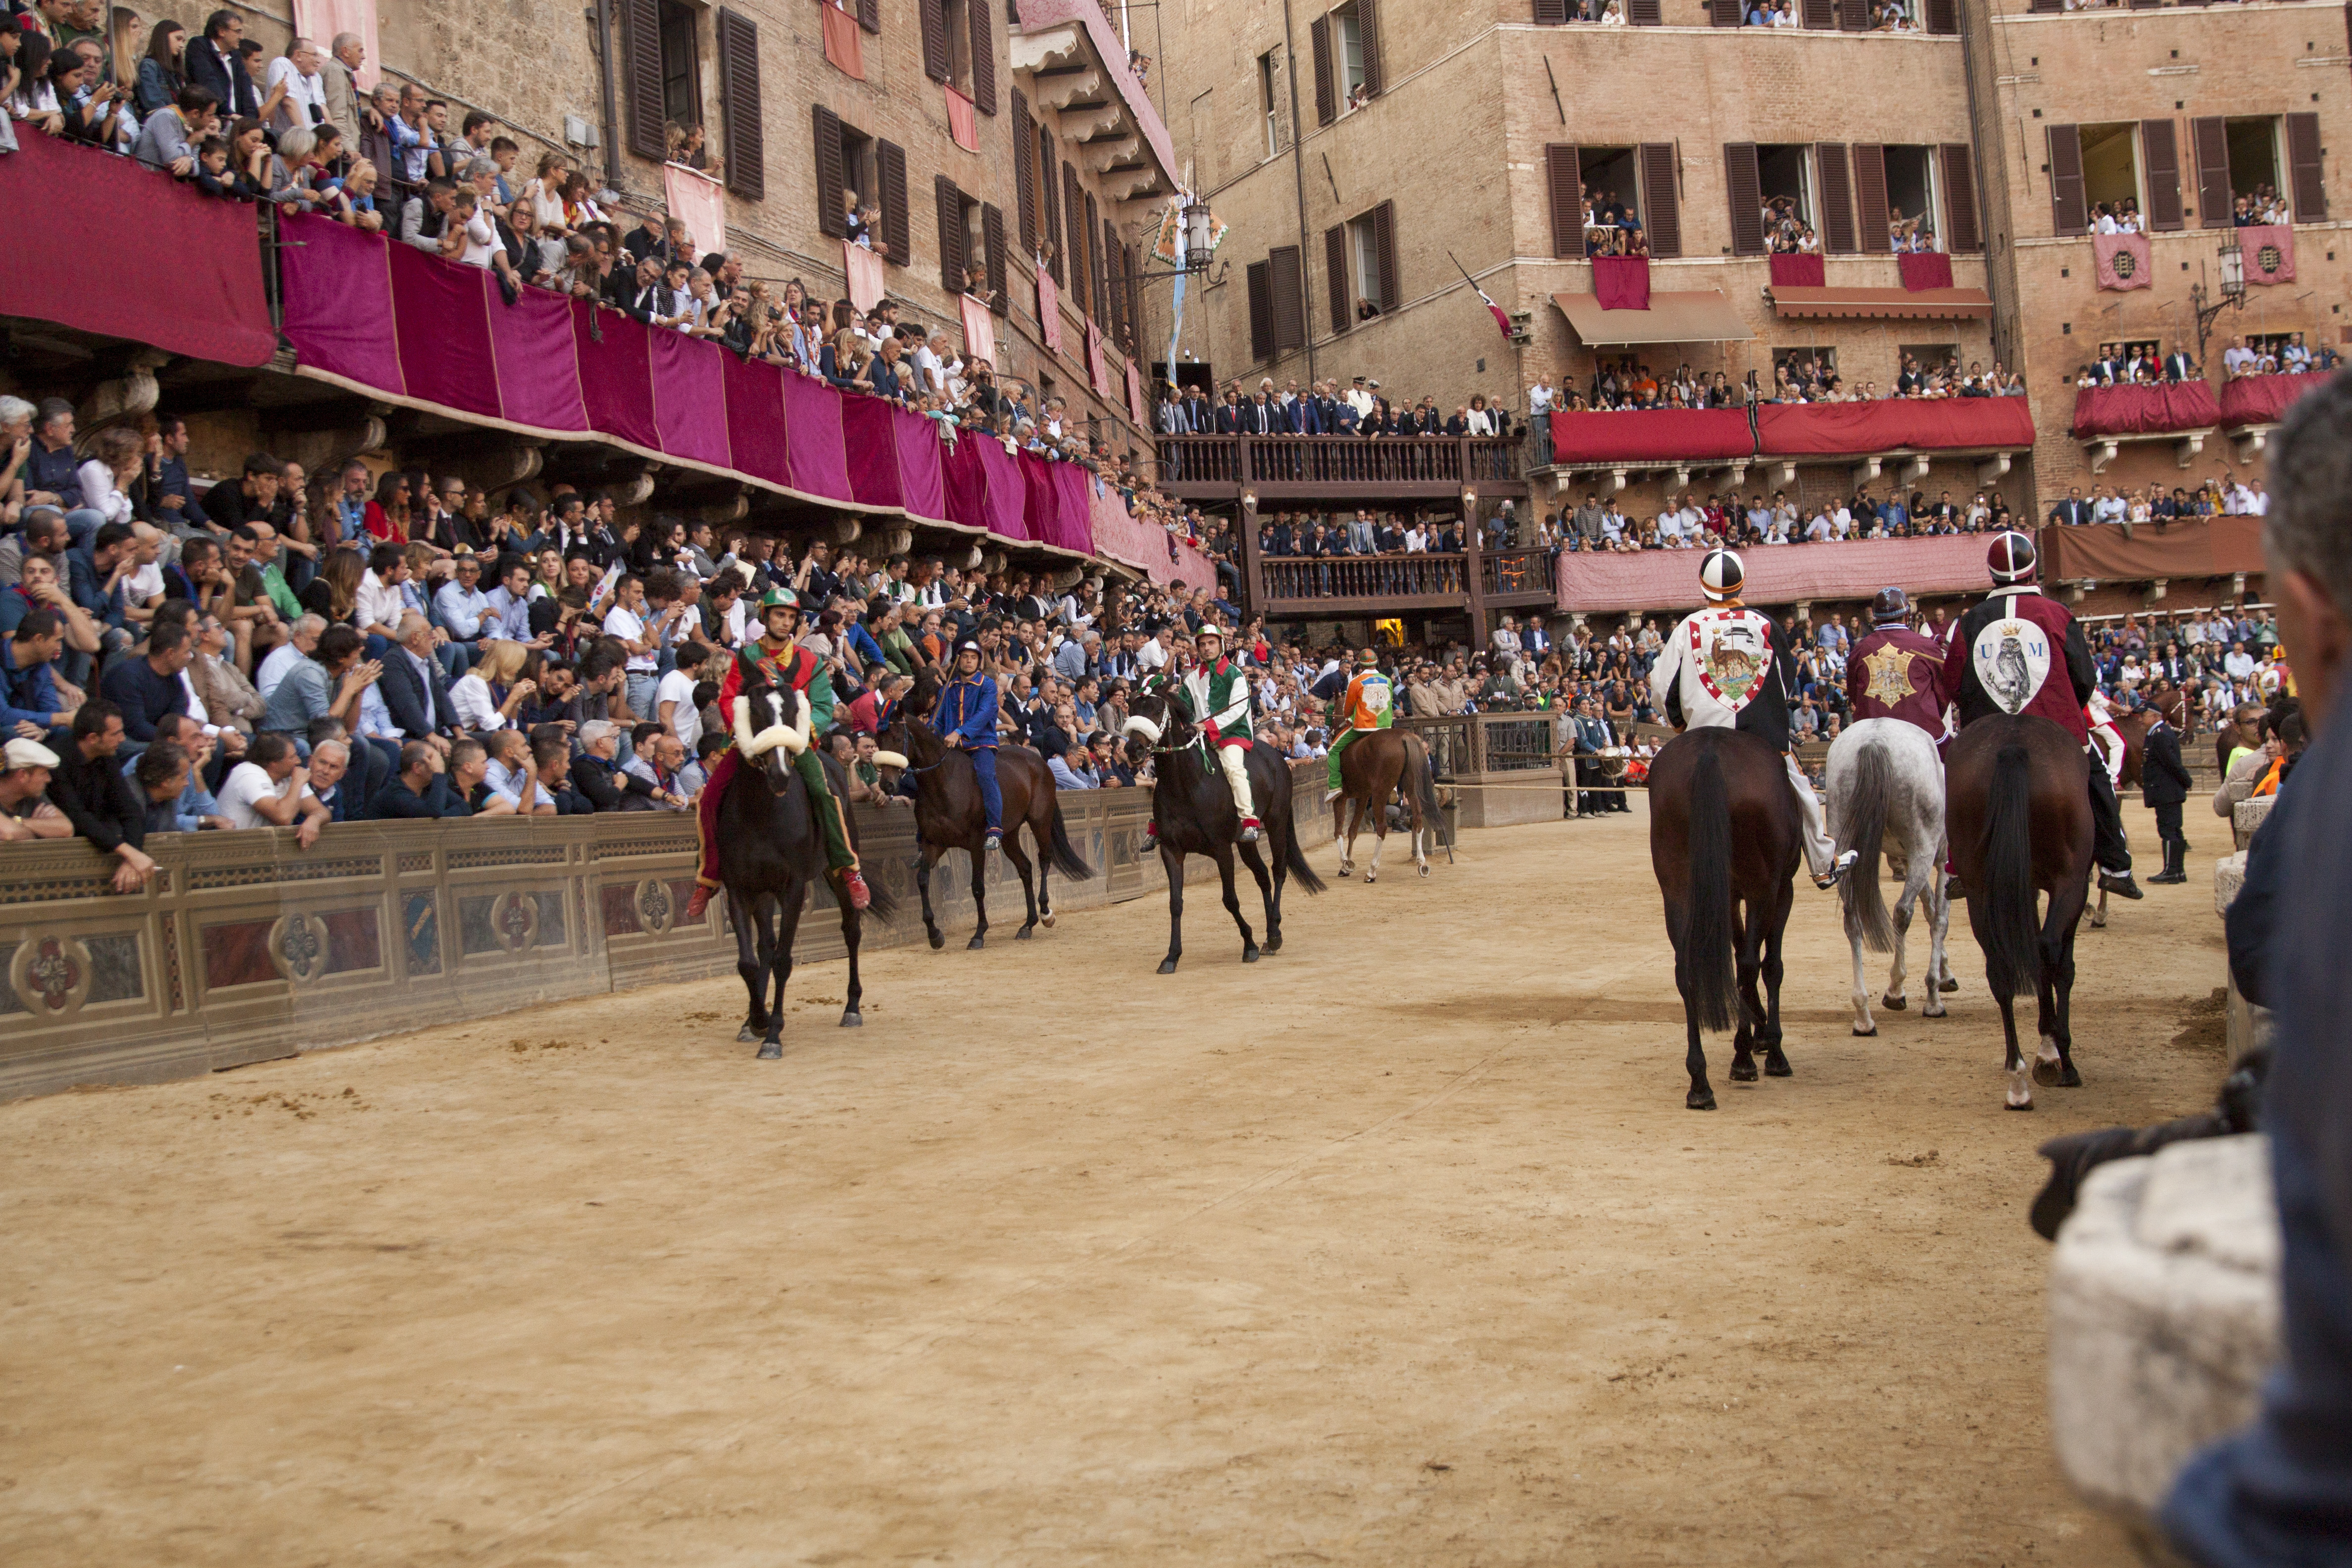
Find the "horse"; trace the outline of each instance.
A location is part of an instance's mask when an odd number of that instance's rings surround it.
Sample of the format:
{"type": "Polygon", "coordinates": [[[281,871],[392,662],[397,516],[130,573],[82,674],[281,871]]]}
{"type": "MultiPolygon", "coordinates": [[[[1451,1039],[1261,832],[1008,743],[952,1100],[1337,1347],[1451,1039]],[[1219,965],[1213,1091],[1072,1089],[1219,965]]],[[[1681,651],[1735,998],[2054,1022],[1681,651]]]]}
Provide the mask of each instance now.
{"type": "Polygon", "coordinates": [[[1441,816],[1425,741],[1407,729],[1361,731],[1340,753],[1342,795],[1333,802],[1335,837],[1342,840],[1339,877],[1349,878],[1354,868],[1353,845],[1369,817],[1375,835],[1375,847],[1363,879],[1367,886],[1375,883],[1388,827],[1386,804],[1402,782],[1402,796],[1409,816],[1412,857],[1420,876],[1426,877],[1431,868],[1423,844],[1425,830],[1434,842],[1441,816]]]}
{"type": "MultiPolygon", "coordinates": [[[[967,752],[948,746],[926,721],[935,708],[941,681],[929,667],[919,672],[913,690],[883,737],[889,748],[906,754],[915,784],[915,817],[920,851],[917,877],[928,941],[934,951],[946,941],[935,920],[930,891],[932,870],[945,848],[959,847],[970,853],[977,922],[967,951],[982,950],[988,927],[984,892],[986,818],[976,771],[967,752]]],[[[1021,878],[1026,917],[1014,940],[1031,940],[1036,925],[1054,926],[1047,868],[1081,881],[1095,875],[1070,843],[1051,773],[1040,754],[1028,747],[999,746],[996,770],[1003,803],[1001,848],[1021,878]],[[1038,858],[1035,875],[1019,837],[1025,825],[1038,858]]]]}
{"type": "MultiPolygon", "coordinates": [[[[749,992],[749,1011],[737,1038],[742,1042],[760,1041],[759,1060],[780,1059],[783,992],[791,972],[797,928],[811,886],[826,886],[824,845],[804,785],[780,746],[751,761],[740,760],[720,800],[716,833],[720,878],[740,950],[738,970],[749,992]],[[772,976],[773,1004],[766,995],[772,976]]],[[[805,710],[805,696],[755,679],[745,686],[753,732],[794,721],[805,710]]],[[[848,984],[841,1027],[861,1027],[859,961],[862,915],[836,888],[847,954],[848,984]]],[[[887,922],[895,910],[894,900],[877,885],[870,885],[870,914],[887,922]]],[[[831,758],[820,758],[835,783],[835,799],[846,799],[846,780],[831,758]]]]}
{"type": "Polygon", "coordinates": [[[1853,968],[1853,1036],[1876,1036],[1864,973],[1864,950],[1893,954],[1884,1005],[1894,1012],[1905,1010],[1905,945],[1915,908],[1925,899],[1930,934],[1923,1016],[1946,1016],[1941,994],[1958,988],[1949,971],[1946,945],[1950,904],[1943,889],[1944,764],[1933,740],[1915,724],[1893,717],[1863,720],[1839,735],[1830,748],[1825,771],[1828,823],[1840,852],[1854,849],[1862,856],[1840,884],[1844,929],[1851,946],[1853,968]],[[1898,847],[1886,852],[1905,882],[1890,920],[1879,878],[1880,856],[1890,830],[1898,847]]]}
{"type": "Polygon", "coordinates": [[[1650,765],[1651,853],[1675,957],[1675,979],[1685,1010],[1689,1110],[1713,1110],[1717,1105],[1707,1078],[1701,1033],[1737,1026],[1732,1081],[1757,1080],[1753,1051],[1763,1048],[1767,1076],[1791,1077],[1780,1019],[1782,940],[1793,900],[1793,879],[1802,851],[1801,826],[1784,761],[1766,740],[1740,730],[1709,727],[1685,731],[1659,751],[1650,765]],[[1759,997],[1759,975],[1768,999],[1759,997]]]}
{"type": "Polygon", "coordinates": [[[1181,954],[1181,923],[1183,907],[1184,861],[1189,854],[1205,854],[1214,858],[1221,875],[1223,904],[1241,931],[1244,963],[1256,963],[1262,952],[1242,913],[1234,879],[1236,852],[1256,879],[1265,905],[1266,933],[1263,952],[1276,952],[1282,945],[1281,900],[1286,880],[1293,878],[1311,895],[1326,890],[1298,846],[1294,821],[1291,767],[1267,745],[1252,745],[1245,753],[1248,775],[1266,847],[1242,840],[1233,792],[1221,768],[1215,765],[1185,700],[1163,686],[1136,695],[1123,727],[1130,762],[1139,766],[1147,756],[1156,757],[1152,807],[1158,845],[1169,884],[1171,942],[1158,973],[1174,973],[1181,954]]]}
{"type": "Polygon", "coordinates": [[[2083,1082],[2072,1058],[2070,1016],[2076,931],[2087,902],[2094,847],[2094,828],[2088,795],[2089,758],[2070,732],[2042,716],[1990,714],[1968,724],[1950,746],[1948,763],[1948,829],[1955,869],[1966,889],[1970,926],[1986,960],[1988,984],[2000,1006],[2005,1037],[2006,1106],[2013,1110],[2032,1110],[2032,1082],[2072,1088],[2083,1082]],[[2022,1064],[2011,998],[2029,993],[2038,997],[2040,1047],[2030,1075],[2022,1064]],[[2048,897],[2046,911],[2036,909],[2042,894],[2048,897]]]}

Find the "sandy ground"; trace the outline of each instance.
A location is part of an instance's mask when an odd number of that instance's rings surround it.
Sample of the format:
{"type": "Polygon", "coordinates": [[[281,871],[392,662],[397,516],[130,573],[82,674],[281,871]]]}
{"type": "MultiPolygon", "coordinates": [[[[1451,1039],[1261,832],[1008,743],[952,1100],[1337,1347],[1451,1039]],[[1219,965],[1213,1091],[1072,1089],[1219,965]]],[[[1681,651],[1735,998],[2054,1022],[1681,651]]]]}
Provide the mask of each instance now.
{"type": "Polygon", "coordinates": [[[2001,1110],[1999,1032],[1961,921],[1951,1018],[1884,1014],[1876,1040],[1850,1037],[1833,900],[1800,889],[1786,991],[1793,1079],[1731,1085],[1727,1041],[1714,1056],[1719,1112],[1685,1111],[1679,1010],[1640,816],[1470,835],[1456,865],[1296,902],[1286,952],[1247,969],[1212,896],[1195,892],[1182,973],[1157,978],[1166,918],[1158,900],[1070,916],[1034,942],[876,955],[863,1032],[837,1030],[841,967],[803,968],[782,1064],[753,1062],[733,981],[650,990],[154,1088],[79,1094],[0,1107],[0,1532],[11,1564],[1128,1563],[2126,1563],[2121,1536],[2073,1501],[2050,1457],[2043,1401],[2043,1246],[2024,1223],[2046,1136],[2196,1109],[2220,1077],[2221,940],[2207,886],[2159,889],[2082,941],[2077,1091],[2042,1090],[2034,1115],[2001,1110]]]}

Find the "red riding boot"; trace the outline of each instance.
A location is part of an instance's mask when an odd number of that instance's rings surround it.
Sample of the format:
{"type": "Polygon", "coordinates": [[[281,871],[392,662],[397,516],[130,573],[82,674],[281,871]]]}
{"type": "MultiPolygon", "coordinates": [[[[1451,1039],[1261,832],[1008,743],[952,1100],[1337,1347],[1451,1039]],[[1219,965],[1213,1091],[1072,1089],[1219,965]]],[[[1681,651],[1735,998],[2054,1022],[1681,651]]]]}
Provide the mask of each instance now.
{"type": "Polygon", "coordinates": [[[842,887],[847,895],[853,910],[863,910],[868,908],[871,902],[871,891],[857,867],[850,867],[838,873],[842,887]]]}

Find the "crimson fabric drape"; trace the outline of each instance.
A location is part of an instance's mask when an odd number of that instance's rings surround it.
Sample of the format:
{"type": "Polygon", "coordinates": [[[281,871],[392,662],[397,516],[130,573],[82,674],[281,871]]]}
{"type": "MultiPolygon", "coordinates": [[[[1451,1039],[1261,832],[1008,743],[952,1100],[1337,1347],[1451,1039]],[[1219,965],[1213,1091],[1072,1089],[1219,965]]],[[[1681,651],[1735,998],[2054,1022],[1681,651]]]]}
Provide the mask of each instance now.
{"type": "Polygon", "coordinates": [[[1650,265],[1646,257],[1596,257],[1592,258],[1594,294],[1602,310],[1647,310],[1650,305],[1650,265]]]}
{"type": "Polygon", "coordinates": [[[2129,539],[2116,524],[2047,525],[2039,533],[2044,580],[2084,578],[2134,581],[2212,577],[2264,571],[2261,518],[2224,516],[2136,525],[2129,539]]]}
{"type": "Polygon", "coordinates": [[[1047,523],[1045,542],[1082,554],[1091,553],[1092,542],[1089,520],[1093,478],[1087,469],[1076,463],[1042,463],[1049,471],[1057,504],[1047,523]]]}
{"type": "Polygon", "coordinates": [[[1769,280],[1775,286],[1825,288],[1825,259],[1821,254],[1773,254],[1769,258],[1769,280]]]}
{"type": "Polygon", "coordinates": [[[2152,287],[2152,252],[2149,239],[2143,234],[2094,235],[2093,239],[2097,288],[2105,290],[2124,291],[2152,287]]]}
{"type": "Polygon", "coordinates": [[[920,415],[895,408],[890,411],[898,466],[900,505],[910,516],[947,519],[943,468],[943,445],[929,419],[920,415]]]}
{"type": "Polygon", "coordinates": [[[1027,479],[1020,460],[1005,451],[1001,440],[967,435],[960,445],[976,450],[984,479],[984,524],[990,531],[1010,539],[1025,541],[1042,538],[1029,528],[1027,479]]]}
{"type": "Polygon", "coordinates": [[[1898,255],[1898,270],[1903,288],[1910,291],[1954,288],[1950,256],[1941,252],[1906,252],[1898,255]]]}
{"type": "Polygon", "coordinates": [[[572,337],[570,304],[562,295],[526,288],[512,306],[506,305],[494,278],[484,272],[481,281],[501,414],[509,422],[548,430],[585,431],[591,427],[572,337]]]}
{"type": "Polygon", "coordinates": [[[2221,423],[2222,414],[2209,384],[2200,380],[2179,384],[2079,388],[2072,429],[2076,438],[2158,433],[2211,427],[2221,423]]]}
{"type": "Polygon", "coordinates": [[[394,313],[393,322],[407,395],[466,414],[494,418],[501,417],[497,373],[483,296],[487,272],[427,256],[412,246],[389,246],[394,313]]]}
{"type": "MultiPolygon", "coordinates": [[[[1751,604],[1776,605],[1804,600],[1866,599],[1887,583],[1901,583],[1914,594],[1981,591],[1985,584],[1985,540],[1979,534],[1751,547],[1741,552],[1746,572],[1745,597],[1751,604]]],[[[1564,612],[1585,614],[1686,609],[1699,605],[1701,552],[1654,551],[1638,552],[1576,552],[1557,558],[1558,607],[1564,612]]]]}
{"type": "Polygon", "coordinates": [[[721,468],[731,467],[720,360],[728,356],[713,345],[668,328],[653,331],[650,358],[656,425],[663,452],[721,468]]]}
{"type": "Polygon", "coordinates": [[[614,310],[596,310],[583,300],[572,304],[573,340],[579,378],[593,428],[643,448],[660,451],[651,379],[651,331],[645,324],[614,310]]]}
{"type": "Polygon", "coordinates": [[[305,367],[398,395],[406,394],[393,330],[394,308],[388,247],[381,237],[320,218],[287,219],[288,246],[281,253],[285,332],[305,367]]]}
{"type": "Polygon", "coordinates": [[[734,468],[778,486],[791,487],[788,433],[782,386],[785,372],[763,362],[740,360],[731,354],[722,354],[728,436],[734,468]]]}
{"type": "Polygon", "coordinates": [[[895,432],[890,418],[892,409],[878,398],[848,398],[842,401],[841,413],[848,477],[853,496],[862,505],[896,508],[900,500],[895,432]]]}
{"type": "Polygon", "coordinates": [[[2034,440],[2032,416],[2024,397],[1892,399],[1850,404],[1768,405],[1759,410],[1759,453],[1774,455],[1857,454],[1902,449],[1931,450],[1978,447],[2029,448],[2034,440]]]}
{"type": "Polygon", "coordinates": [[[853,499],[845,453],[842,409],[846,398],[823,382],[793,373],[781,376],[788,438],[788,464],[793,488],[811,494],[845,500],[853,499]]]}
{"type": "Polygon", "coordinates": [[[1558,413],[1551,415],[1555,461],[1562,463],[1737,458],[1753,455],[1753,443],[1746,412],[1738,409],[1675,410],[1558,413]]]}
{"type": "Polygon", "coordinates": [[[28,318],[161,347],[173,353],[243,366],[266,364],[277,347],[265,293],[256,211],[252,205],[211,198],[128,159],[48,137],[25,121],[17,121],[18,152],[0,156],[0,213],[6,213],[6,260],[0,267],[0,315],[28,318]]]}
{"type": "Polygon", "coordinates": [[[2231,426],[2276,422],[2300,396],[2321,386],[2329,377],[2326,374],[2265,375],[2242,377],[2226,383],[2218,400],[2221,423],[2231,426]]]}

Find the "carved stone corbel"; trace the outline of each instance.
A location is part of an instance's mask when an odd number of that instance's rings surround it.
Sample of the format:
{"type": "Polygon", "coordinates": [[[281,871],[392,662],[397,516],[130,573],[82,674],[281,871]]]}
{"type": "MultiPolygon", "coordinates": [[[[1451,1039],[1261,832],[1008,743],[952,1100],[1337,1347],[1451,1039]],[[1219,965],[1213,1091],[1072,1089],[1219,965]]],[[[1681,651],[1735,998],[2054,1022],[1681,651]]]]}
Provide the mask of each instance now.
{"type": "Polygon", "coordinates": [[[107,426],[138,418],[153,411],[160,398],[160,386],[153,373],[170,361],[172,355],[154,348],[142,348],[130,355],[124,376],[99,384],[76,413],[77,449],[88,453],[95,435],[107,426]]]}
{"type": "Polygon", "coordinates": [[[370,414],[362,417],[355,425],[318,431],[283,432],[270,438],[276,454],[289,461],[299,463],[311,478],[334,477],[342,465],[362,453],[383,448],[389,440],[385,420],[370,414]]]}
{"type": "Polygon", "coordinates": [[[824,531],[824,537],[835,546],[845,545],[858,541],[862,534],[862,525],[857,514],[839,513],[835,516],[824,531]]]}

